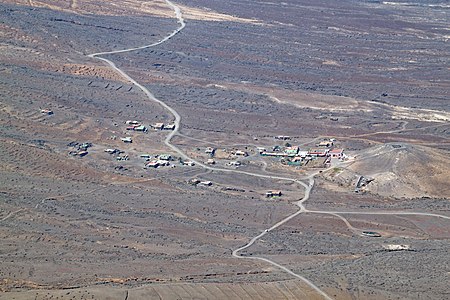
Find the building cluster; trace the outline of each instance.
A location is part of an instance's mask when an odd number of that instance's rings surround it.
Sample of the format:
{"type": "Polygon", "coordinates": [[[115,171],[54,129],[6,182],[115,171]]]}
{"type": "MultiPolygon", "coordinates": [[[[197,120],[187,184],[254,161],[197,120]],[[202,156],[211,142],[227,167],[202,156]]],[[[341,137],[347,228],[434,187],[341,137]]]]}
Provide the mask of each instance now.
{"type": "Polygon", "coordinates": [[[156,123],[151,125],[150,125],[153,129],[158,130],[175,130],[176,127],[175,124],[168,124],[160,123],[156,123]]]}
{"type": "Polygon", "coordinates": [[[198,178],[193,178],[195,179],[191,179],[187,182],[190,184],[195,186],[199,185],[204,186],[211,186],[214,184],[210,181],[197,179],[198,178]]]}
{"type": "Polygon", "coordinates": [[[174,159],[171,155],[167,154],[159,154],[161,155],[157,155],[154,157],[148,156],[150,157],[146,158],[147,162],[146,161],[145,167],[150,168],[156,168],[169,166],[171,165],[171,161],[175,160],[174,159]]]}
{"type": "Polygon", "coordinates": [[[299,166],[308,164],[310,161],[322,159],[324,164],[330,162],[331,158],[341,159],[345,159],[344,149],[334,147],[334,138],[329,140],[324,140],[315,145],[315,147],[307,149],[301,149],[297,146],[293,146],[289,145],[285,147],[277,146],[272,147],[272,149],[268,150],[262,147],[256,147],[261,156],[278,157],[282,158],[282,162],[291,165],[299,166]]]}
{"type": "Polygon", "coordinates": [[[132,143],[132,141],[133,141],[131,137],[123,137],[125,138],[121,138],[121,141],[125,143],[132,143]]]}
{"type": "MultiPolygon", "coordinates": [[[[235,149],[228,151],[224,148],[223,151],[229,153],[228,158],[229,159],[236,159],[240,157],[248,157],[249,153],[246,151],[235,149]]],[[[213,165],[217,163],[216,162],[214,158],[217,150],[217,148],[211,147],[207,147],[204,151],[209,157],[204,163],[209,165],[213,165]]],[[[242,165],[242,163],[238,161],[234,160],[235,161],[231,161],[226,164],[228,166],[234,167],[238,167],[242,165]]]]}
{"type": "MultiPolygon", "coordinates": [[[[148,132],[148,128],[139,121],[135,120],[128,120],[124,123],[127,125],[126,130],[129,131],[144,132],[148,132]]],[[[156,124],[152,124],[148,126],[155,130],[175,130],[176,126],[175,124],[154,123],[156,124]]],[[[120,139],[125,143],[132,143],[132,138],[130,137],[124,137],[120,139]]]]}
{"type": "Polygon", "coordinates": [[[212,157],[214,156],[217,149],[212,147],[208,147],[205,149],[205,153],[212,157]]]}
{"type": "Polygon", "coordinates": [[[232,155],[237,156],[247,157],[249,155],[248,152],[240,150],[235,150],[237,151],[233,151],[232,154],[232,155]]]}
{"type": "Polygon", "coordinates": [[[291,137],[290,136],[281,135],[273,137],[278,140],[291,140],[291,137]]]}
{"type": "Polygon", "coordinates": [[[355,189],[355,193],[360,193],[365,186],[374,180],[373,178],[367,178],[363,176],[359,176],[357,181],[356,182],[355,189]]]}
{"type": "Polygon", "coordinates": [[[272,191],[267,191],[265,195],[266,195],[267,198],[280,197],[282,196],[282,192],[279,190],[270,190],[272,191]]]}
{"type": "Polygon", "coordinates": [[[109,149],[106,149],[103,151],[109,154],[114,155],[116,154],[119,155],[125,152],[119,149],[113,148],[107,148],[109,149]]]}
{"type": "Polygon", "coordinates": [[[174,157],[169,154],[161,154],[153,156],[149,154],[141,154],[140,157],[146,160],[145,167],[148,168],[154,168],[165,167],[169,166],[173,168],[177,166],[173,162],[177,162],[183,166],[195,166],[195,162],[188,160],[183,160],[179,158],[174,157]]]}
{"type": "Polygon", "coordinates": [[[42,109],[39,111],[43,114],[48,115],[52,115],[54,114],[52,110],[50,109],[42,109]]]}
{"type": "Polygon", "coordinates": [[[86,142],[84,143],[72,142],[67,145],[67,146],[73,149],[69,151],[69,155],[72,156],[83,157],[87,155],[88,153],[88,149],[93,146],[92,143],[86,142]]]}

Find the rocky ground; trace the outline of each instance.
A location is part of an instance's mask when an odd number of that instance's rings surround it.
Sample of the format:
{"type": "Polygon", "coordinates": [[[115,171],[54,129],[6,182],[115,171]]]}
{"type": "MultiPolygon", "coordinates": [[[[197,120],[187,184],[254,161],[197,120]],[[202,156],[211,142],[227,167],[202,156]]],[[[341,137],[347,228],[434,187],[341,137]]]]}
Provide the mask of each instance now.
{"type": "MultiPolygon", "coordinates": [[[[243,174],[207,172],[198,166],[181,166],[176,154],[162,143],[168,132],[151,129],[145,133],[126,131],[126,120],[138,120],[146,126],[160,122],[171,124],[173,116],[101,62],[85,56],[90,53],[128,48],[156,42],[177,28],[176,20],[164,1],[97,1],[6,0],[0,4],[0,179],[0,258],[0,299],[157,299],[241,298],[246,299],[321,299],[310,287],[266,263],[232,257],[230,252],[299,208],[291,203],[304,197],[303,187],[281,180],[256,178],[243,174]],[[173,154],[172,168],[148,169],[140,154],[173,154]],[[84,142],[93,143],[85,157],[68,155],[84,142]],[[103,151],[107,148],[121,149],[130,160],[119,160],[103,151]],[[266,190],[282,189],[282,198],[265,198],[266,190]],[[212,186],[189,184],[191,179],[211,180],[212,186]],[[134,142],[125,145],[119,138],[129,136],[134,142]],[[41,109],[51,109],[51,116],[41,109]]],[[[358,160],[347,168],[343,166],[318,175],[310,199],[304,204],[311,210],[362,211],[378,210],[417,211],[449,215],[448,172],[450,113],[448,106],[448,8],[435,1],[410,1],[410,5],[373,1],[286,1],[276,4],[266,1],[223,1],[181,0],[176,2],[186,15],[186,29],[166,43],[143,51],[106,56],[181,114],[181,133],[172,140],[187,153],[202,162],[207,160],[206,147],[218,147],[216,166],[226,168],[229,161],[242,160],[239,170],[291,177],[308,175],[312,169],[281,166],[279,159],[261,158],[254,147],[284,146],[286,142],[272,138],[277,135],[291,135],[290,143],[304,148],[313,147],[320,138],[337,137],[337,143],[358,160]],[[357,175],[380,176],[358,194],[353,192],[357,175]],[[248,151],[250,157],[236,158],[230,153],[236,149],[248,151]],[[369,157],[376,151],[384,163],[369,157]],[[397,144],[405,145],[401,150],[389,151],[397,144]],[[394,181],[383,172],[396,175],[394,181]],[[364,154],[369,160],[358,161],[364,154]]],[[[308,278],[335,299],[448,299],[448,220],[423,216],[383,216],[343,214],[356,229],[380,232],[381,238],[362,237],[334,216],[307,213],[297,217],[242,252],[246,257],[265,256],[308,278]],[[409,245],[409,251],[386,251],[389,244],[409,245]]]]}

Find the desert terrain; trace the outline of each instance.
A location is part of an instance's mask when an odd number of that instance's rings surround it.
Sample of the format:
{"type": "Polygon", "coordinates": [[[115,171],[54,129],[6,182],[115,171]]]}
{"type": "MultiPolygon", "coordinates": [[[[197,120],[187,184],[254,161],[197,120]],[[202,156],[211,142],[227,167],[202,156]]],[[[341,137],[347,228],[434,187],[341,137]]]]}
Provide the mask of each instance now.
{"type": "Polygon", "coordinates": [[[0,3],[0,223],[0,299],[448,299],[450,232],[450,45],[450,6],[443,0],[411,0],[399,2],[365,0],[321,1],[289,0],[278,3],[264,0],[223,1],[215,0],[108,0],[5,0],[0,3]]]}

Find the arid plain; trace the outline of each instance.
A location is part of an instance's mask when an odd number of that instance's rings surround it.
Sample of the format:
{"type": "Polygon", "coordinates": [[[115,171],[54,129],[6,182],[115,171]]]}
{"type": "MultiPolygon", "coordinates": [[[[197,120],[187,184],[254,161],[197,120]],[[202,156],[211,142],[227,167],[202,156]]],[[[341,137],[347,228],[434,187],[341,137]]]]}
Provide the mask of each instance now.
{"type": "Polygon", "coordinates": [[[322,1],[288,0],[280,3],[260,0],[225,1],[213,0],[140,1],[98,0],[5,0],[0,3],[0,226],[0,299],[448,299],[450,218],[450,149],[449,6],[443,1],[322,1]]]}

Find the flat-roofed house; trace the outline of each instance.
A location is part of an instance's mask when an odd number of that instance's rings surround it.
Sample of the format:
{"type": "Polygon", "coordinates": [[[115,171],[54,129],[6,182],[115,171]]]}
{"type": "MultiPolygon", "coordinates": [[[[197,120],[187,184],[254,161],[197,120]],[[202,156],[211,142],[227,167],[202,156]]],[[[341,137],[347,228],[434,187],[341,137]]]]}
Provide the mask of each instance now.
{"type": "Polygon", "coordinates": [[[282,194],[281,190],[273,190],[266,192],[266,197],[273,197],[277,196],[280,197],[282,194]]]}
{"type": "Polygon", "coordinates": [[[318,143],[317,146],[320,147],[329,147],[333,146],[333,142],[329,141],[322,141],[318,143]]]}
{"type": "Polygon", "coordinates": [[[240,150],[236,150],[234,154],[238,156],[248,156],[248,153],[244,151],[240,150]]]}
{"type": "Polygon", "coordinates": [[[176,126],[175,124],[166,124],[168,125],[164,125],[164,130],[175,130],[176,126]]]}
{"type": "Polygon", "coordinates": [[[297,146],[292,146],[290,147],[286,147],[284,151],[284,152],[290,156],[296,156],[299,151],[299,147],[297,146]]]}
{"type": "Polygon", "coordinates": [[[121,138],[121,140],[125,143],[132,143],[132,138],[130,137],[124,137],[126,138],[121,138]]]}
{"type": "Polygon", "coordinates": [[[152,125],[151,125],[154,129],[159,130],[163,130],[164,128],[164,123],[157,123],[152,125]]]}
{"type": "Polygon", "coordinates": [[[325,148],[316,148],[314,149],[310,149],[308,153],[310,155],[316,157],[323,157],[327,156],[330,150],[325,148]]]}
{"type": "Polygon", "coordinates": [[[155,168],[159,167],[159,162],[157,161],[151,161],[145,165],[148,167],[155,168]]]}
{"type": "Polygon", "coordinates": [[[329,154],[332,158],[342,158],[344,155],[344,149],[334,149],[330,151],[329,154]]]}

